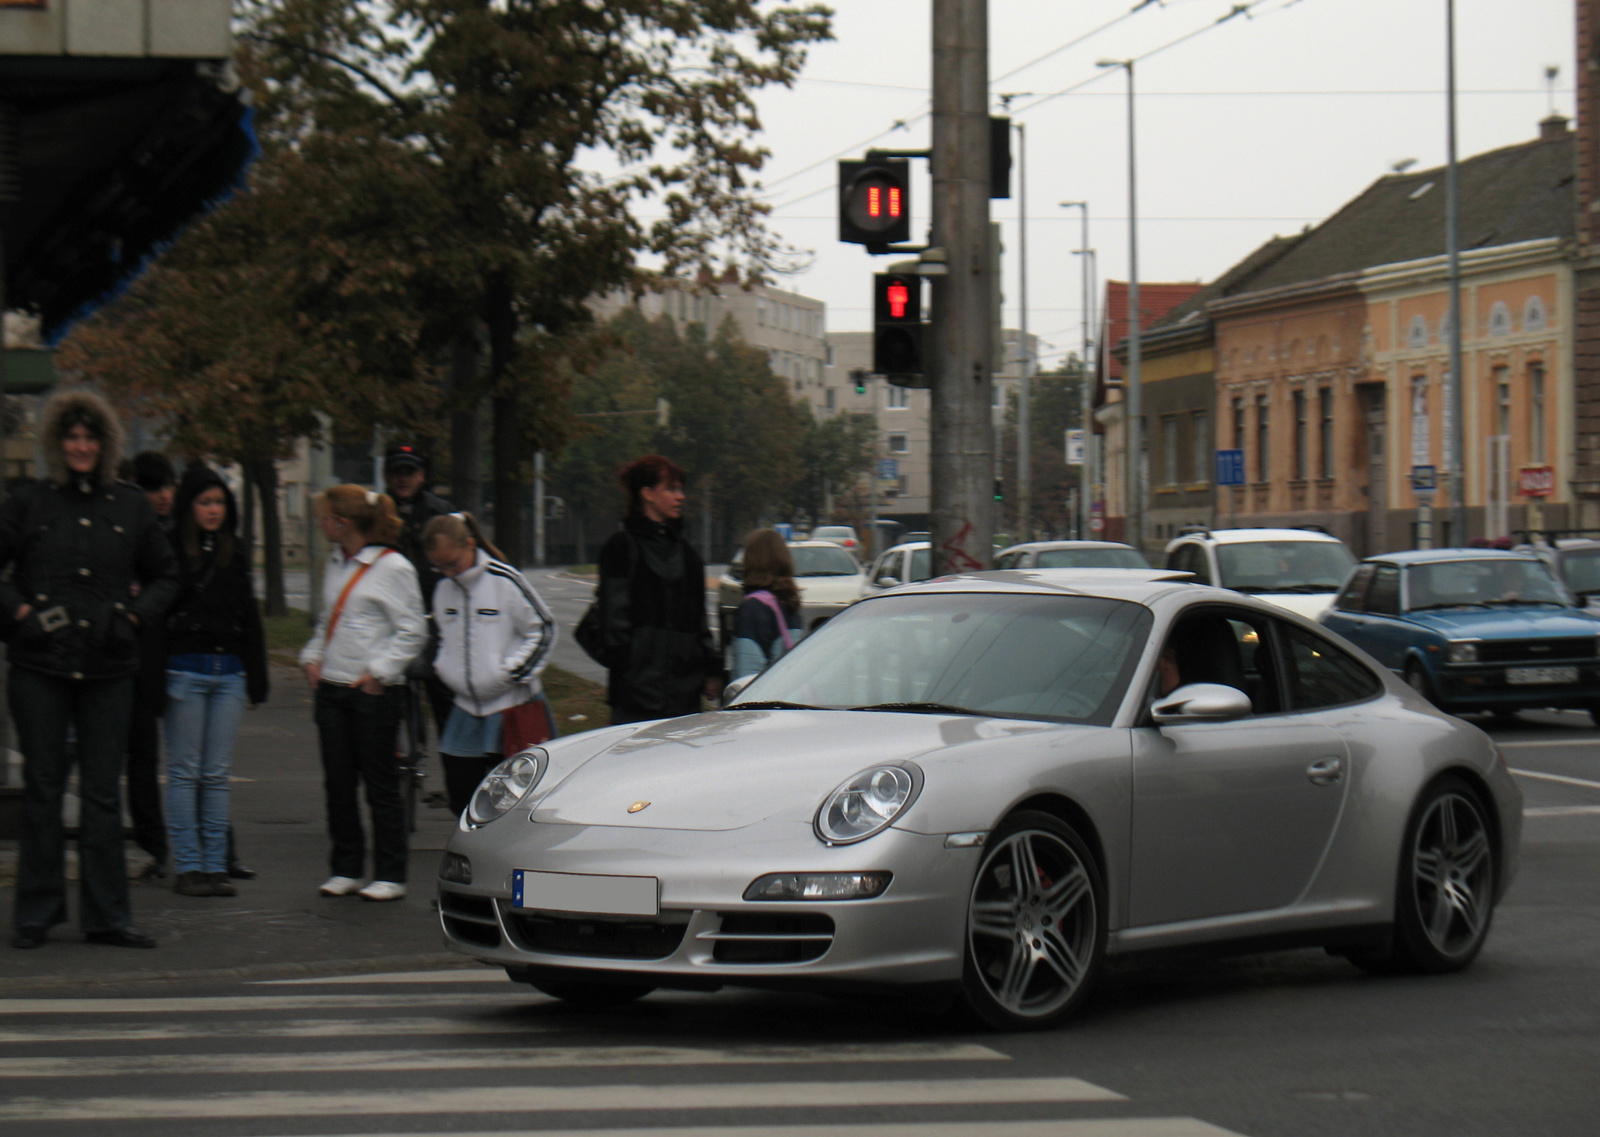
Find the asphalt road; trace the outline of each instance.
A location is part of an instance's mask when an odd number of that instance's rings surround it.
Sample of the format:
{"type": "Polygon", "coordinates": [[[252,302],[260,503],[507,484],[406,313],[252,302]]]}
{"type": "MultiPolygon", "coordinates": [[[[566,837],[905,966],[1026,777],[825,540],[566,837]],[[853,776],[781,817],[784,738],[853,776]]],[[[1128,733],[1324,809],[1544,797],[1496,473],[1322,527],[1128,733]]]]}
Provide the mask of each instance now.
{"type": "Polygon", "coordinates": [[[1242,1134],[1254,1137],[1593,1137],[1600,1125],[1600,732],[1578,714],[1538,714],[1494,731],[1528,796],[1523,864],[1480,960],[1460,976],[1376,979],[1315,950],[1200,962],[1120,964],[1077,1020],[1059,1030],[1033,1035],[989,1035],[898,1003],[748,992],[658,993],[630,1006],[595,1013],[553,1002],[486,969],[256,984],[237,982],[26,992],[0,1002],[0,1127],[11,1137],[76,1134],[181,1135],[491,1132],[689,1134],[869,1137],[1197,1137],[1242,1134]]]}

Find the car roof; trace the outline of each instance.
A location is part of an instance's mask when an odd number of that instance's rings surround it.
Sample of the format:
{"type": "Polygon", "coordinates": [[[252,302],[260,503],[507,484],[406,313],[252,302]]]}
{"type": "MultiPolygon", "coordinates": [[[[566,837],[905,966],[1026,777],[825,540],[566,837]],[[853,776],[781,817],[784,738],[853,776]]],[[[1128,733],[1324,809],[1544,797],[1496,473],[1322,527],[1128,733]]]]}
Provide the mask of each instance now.
{"type": "Polygon", "coordinates": [[[1129,601],[1144,604],[1177,588],[1192,589],[1193,574],[1187,571],[1155,569],[1108,569],[1051,569],[995,570],[947,575],[898,587],[884,595],[924,594],[930,592],[995,592],[1019,594],[1071,594],[1129,601]]]}
{"type": "Polygon", "coordinates": [[[1061,540],[1059,541],[1039,541],[1016,544],[1001,550],[1001,555],[1017,551],[1037,551],[1067,549],[1132,549],[1133,547],[1124,543],[1108,541],[1086,540],[1061,540]]]}
{"type": "Polygon", "coordinates": [[[1181,534],[1167,545],[1168,550],[1185,541],[1210,541],[1217,544],[1230,544],[1269,541],[1298,541],[1342,543],[1336,536],[1316,530],[1293,528],[1262,528],[1214,529],[1181,534]]]}
{"type": "Polygon", "coordinates": [[[1424,550],[1404,550],[1366,558],[1362,563],[1385,562],[1406,565],[1466,560],[1502,560],[1519,561],[1538,560],[1531,553],[1518,551],[1468,547],[1424,550]]]}
{"type": "Polygon", "coordinates": [[[844,550],[848,556],[849,552],[835,542],[824,539],[811,539],[807,538],[785,542],[789,548],[812,547],[827,547],[844,550]]]}
{"type": "Polygon", "coordinates": [[[927,541],[918,541],[914,542],[906,542],[898,544],[884,550],[884,555],[898,551],[926,549],[931,547],[931,542],[927,541]]]}

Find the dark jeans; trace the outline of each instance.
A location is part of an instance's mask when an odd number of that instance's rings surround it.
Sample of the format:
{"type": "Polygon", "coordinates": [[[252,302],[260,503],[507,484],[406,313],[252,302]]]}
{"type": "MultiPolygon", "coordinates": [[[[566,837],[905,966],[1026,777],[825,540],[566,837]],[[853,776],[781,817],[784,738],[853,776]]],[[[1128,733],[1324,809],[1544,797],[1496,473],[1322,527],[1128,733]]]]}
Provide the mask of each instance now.
{"type": "Polygon", "coordinates": [[[358,783],[363,786],[373,829],[373,879],[404,883],[407,878],[407,835],[399,783],[396,743],[405,690],[399,686],[387,688],[382,695],[368,695],[350,687],[321,683],[315,694],[315,719],[319,733],[329,834],[332,842],[330,868],[333,875],[360,879],[365,861],[365,843],[357,793],[358,783]]]}
{"type": "Polygon", "coordinates": [[[467,808],[477,787],[492,768],[504,759],[501,755],[465,756],[441,754],[445,776],[447,795],[450,810],[457,818],[467,808]]]}
{"type": "Polygon", "coordinates": [[[136,699],[132,710],[126,762],[127,800],[135,842],[159,864],[164,864],[168,855],[168,843],[158,781],[160,762],[159,714],[152,710],[149,704],[136,699]]]}
{"type": "Polygon", "coordinates": [[[74,681],[12,666],[8,686],[9,702],[24,760],[24,786],[14,918],[17,928],[46,928],[68,920],[64,866],[65,844],[62,804],[72,762],[67,745],[69,726],[76,728],[76,754],[79,776],[79,921],[85,932],[109,931],[130,925],[131,915],[121,816],[120,779],[127,745],[134,686],[133,677],[74,681]]]}

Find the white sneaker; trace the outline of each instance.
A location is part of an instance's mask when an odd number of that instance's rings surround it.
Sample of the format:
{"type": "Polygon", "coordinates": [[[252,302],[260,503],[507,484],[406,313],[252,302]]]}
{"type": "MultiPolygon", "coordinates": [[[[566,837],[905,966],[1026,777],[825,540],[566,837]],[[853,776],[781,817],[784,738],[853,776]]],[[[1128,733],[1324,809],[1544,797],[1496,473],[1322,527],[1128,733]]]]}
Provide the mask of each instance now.
{"type": "Polygon", "coordinates": [[[319,887],[320,894],[326,896],[344,896],[355,892],[362,887],[359,879],[336,875],[331,877],[319,887]]]}
{"type": "Polygon", "coordinates": [[[406,888],[404,884],[390,881],[375,880],[360,890],[359,895],[365,899],[373,901],[381,901],[398,900],[404,898],[406,894],[406,888]]]}

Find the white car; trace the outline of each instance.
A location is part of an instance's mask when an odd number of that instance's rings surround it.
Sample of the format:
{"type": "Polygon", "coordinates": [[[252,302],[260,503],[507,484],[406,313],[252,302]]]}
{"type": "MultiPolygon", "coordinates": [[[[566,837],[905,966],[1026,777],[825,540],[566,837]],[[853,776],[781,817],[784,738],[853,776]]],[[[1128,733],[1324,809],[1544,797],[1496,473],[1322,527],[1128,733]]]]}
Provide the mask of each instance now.
{"type": "Polygon", "coordinates": [[[862,545],[854,529],[849,526],[837,525],[817,526],[811,533],[809,539],[813,541],[824,541],[831,542],[854,552],[862,551],[862,545]]]}
{"type": "MultiPolygon", "coordinates": [[[[801,624],[808,634],[861,597],[865,574],[862,566],[848,550],[830,540],[806,540],[787,543],[795,564],[795,578],[801,594],[801,624]]],[[[744,598],[742,548],[718,580],[719,643],[726,649],[731,644],[734,613],[744,598]]]]}
{"type": "Polygon", "coordinates": [[[886,550],[873,562],[859,593],[861,597],[873,595],[892,587],[929,579],[932,575],[931,558],[931,543],[926,540],[901,544],[886,550]]]}
{"type": "Polygon", "coordinates": [[[1288,528],[1197,529],[1181,534],[1166,546],[1164,568],[1193,572],[1196,583],[1219,586],[1258,596],[1313,621],[1329,608],[1356,560],[1341,540],[1319,530],[1288,528]]]}

